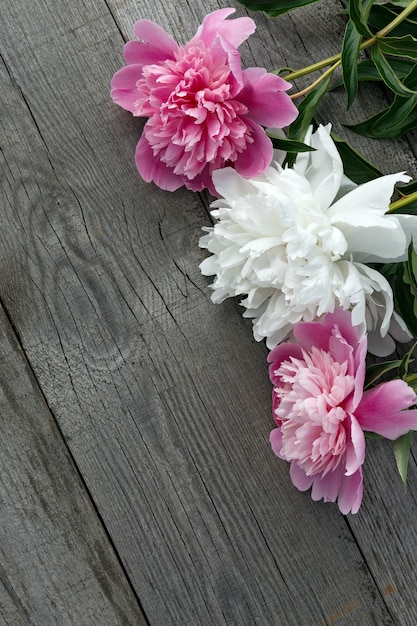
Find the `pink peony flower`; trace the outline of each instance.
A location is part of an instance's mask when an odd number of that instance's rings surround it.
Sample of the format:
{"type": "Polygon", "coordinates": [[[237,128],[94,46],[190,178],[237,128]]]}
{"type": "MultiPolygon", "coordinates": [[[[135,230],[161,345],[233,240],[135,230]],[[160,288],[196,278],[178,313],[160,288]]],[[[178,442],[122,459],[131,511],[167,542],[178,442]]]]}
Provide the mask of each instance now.
{"type": "Polygon", "coordinates": [[[367,344],[367,336],[359,337],[357,327],[352,326],[350,312],[337,310],[328,314],[320,321],[298,323],[294,329],[294,342],[281,343],[269,353],[270,377],[273,384],[273,416],[278,427],[271,432],[270,441],[276,455],[291,463],[290,474],[293,484],[302,491],[312,488],[312,500],[337,501],[342,514],[357,513],[362,500],[363,488],[362,466],[365,458],[365,431],[373,432],[393,440],[411,430],[417,429],[417,409],[405,410],[417,403],[417,395],[402,379],[382,383],[367,391],[363,390],[367,344]]]}
{"type": "Polygon", "coordinates": [[[111,96],[115,102],[137,116],[149,117],[136,150],[136,165],[143,179],[148,182],[153,181],[161,188],[172,191],[184,185],[191,190],[198,191],[207,187],[215,194],[210,174],[215,170],[232,164],[241,175],[249,177],[261,173],[271,162],[273,155],[272,144],[261,125],[281,128],[291,123],[299,112],[285,91],[292,86],[283,79],[260,68],[242,69],[237,47],[255,31],[254,21],[246,17],[224,21],[235,9],[225,7],[206,16],[196,34],[184,47],[180,47],[159,25],[147,20],[139,20],[134,27],[134,34],[143,41],[130,41],[125,45],[124,56],[127,65],[113,76],[111,96]]]}

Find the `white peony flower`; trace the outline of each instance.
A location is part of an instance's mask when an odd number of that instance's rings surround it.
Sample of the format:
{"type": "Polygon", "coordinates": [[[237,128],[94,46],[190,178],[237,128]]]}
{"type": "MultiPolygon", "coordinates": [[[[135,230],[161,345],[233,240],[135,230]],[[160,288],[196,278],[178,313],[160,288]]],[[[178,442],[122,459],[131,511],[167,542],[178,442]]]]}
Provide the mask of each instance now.
{"type": "Polygon", "coordinates": [[[378,330],[381,337],[388,337],[391,321],[398,323],[393,317],[393,294],[389,284],[382,274],[366,264],[373,262],[404,261],[411,235],[417,233],[417,217],[386,215],[395,182],[411,180],[403,173],[388,175],[358,186],[345,177],[340,156],[331,137],[329,125],[320,127],[314,134],[310,128],[304,141],[315,148],[314,152],[299,154],[293,169],[284,169],[276,162],[262,174],[252,179],[243,179],[232,167],[216,171],[212,179],[221,198],[212,204],[212,214],[218,221],[200,241],[200,246],[213,253],[199,265],[203,275],[214,275],[212,301],[218,304],[228,297],[246,295],[241,303],[246,309],[244,316],[254,318],[253,332],[256,340],[266,339],[270,349],[286,338],[294,325],[301,320],[310,321],[339,307],[351,310],[353,323],[358,326],[362,324],[370,331],[378,330]]]}

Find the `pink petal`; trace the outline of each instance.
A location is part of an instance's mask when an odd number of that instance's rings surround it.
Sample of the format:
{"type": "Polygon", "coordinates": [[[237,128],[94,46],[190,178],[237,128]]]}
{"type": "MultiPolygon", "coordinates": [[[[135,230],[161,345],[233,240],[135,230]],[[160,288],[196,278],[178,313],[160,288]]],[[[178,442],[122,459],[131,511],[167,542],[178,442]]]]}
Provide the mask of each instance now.
{"type": "Polygon", "coordinates": [[[137,108],[136,103],[140,95],[136,87],[136,83],[141,77],[141,66],[134,65],[130,65],[120,69],[119,71],[114,74],[111,83],[111,96],[114,102],[123,108],[135,114],[137,108]]]}
{"type": "Polygon", "coordinates": [[[175,55],[171,54],[167,55],[165,50],[147,43],[136,41],[128,41],[124,47],[123,57],[127,64],[132,64],[139,65],[142,67],[146,65],[158,64],[167,60],[168,59],[173,59],[175,55]]]}
{"type": "Polygon", "coordinates": [[[192,42],[200,39],[209,47],[218,34],[237,48],[244,41],[254,32],[256,27],[254,22],[251,18],[245,17],[235,19],[229,21],[225,21],[228,16],[236,11],[232,8],[224,8],[213,12],[206,16],[191,41],[192,42]]]}
{"type": "Polygon", "coordinates": [[[197,192],[207,189],[213,196],[217,196],[213,183],[211,175],[211,169],[208,165],[202,172],[193,179],[188,179],[184,176],[184,183],[187,189],[197,192]]]}
{"type": "Polygon", "coordinates": [[[341,363],[348,362],[349,364],[348,374],[354,374],[354,356],[356,345],[354,344],[353,346],[347,342],[345,338],[335,329],[334,333],[329,339],[329,351],[333,358],[336,362],[341,363]]]}
{"type": "Polygon", "coordinates": [[[345,475],[348,476],[355,474],[362,465],[365,459],[365,439],[363,431],[357,420],[354,416],[350,416],[350,419],[346,419],[345,423],[349,440],[346,452],[346,461],[345,465],[346,469],[345,475]]]}
{"type": "Polygon", "coordinates": [[[338,506],[342,514],[346,515],[346,514],[350,513],[354,514],[358,512],[362,501],[363,493],[363,481],[362,470],[360,468],[355,474],[348,476],[342,476],[338,498],[338,506]]]}
{"type": "Polygon", "coordinates": [[[233,98],[239,94],[243,85],[241,61],[241,56],[237,49],[227,40],[219,36],[219,38],[210,45],[213,57],[217,56],[220,62],[224,61],[225,54],[227,57],[227,63],[230,69],[231,73],[228,79],[230,86],[230,97],[233,98]]]}
{"type": "Polygon", "coordinates": [[[340,486],[342,475],[342,466],[340,465],[334,471],[328,472],[325,476],[319,475],[314,477],[314,478],[311,496],[314,501],[322,499],[326,502],[335,502],[337,498],[340,486]]]}
{"type": "Polygon", "coordinates": [[[350,346],[355,346],[358,342],[358,334],[356,328],[352,326],[351,315],[348,311],[338,308],[333,313],[329,313],[319,322],[315,321],[311,322],[301,322],[294,327],[294,335],[296,339],[304,349],[310,351],[313,345],[328,352],[330,339],[332,336],[334,327],[338,326],[340,333],[350,346]]]}
{"type": "Polygon", "coordinates": [[[244,151],[240,153],[234,164],[236,171],[242,176],[248,178],[262,173],[271,163],[273,156],[273,149],[271,140],[267,136],[263,129],[249,119],[245,117],[245,121],[252,131],[251,136],[254,142],[248,145],[244,151]]]}
{"type": "Polygon", "coordinates": [[[367,339],[366,336],[362,338],[356,351],[354,368],[356,372],[355,377],[355,388],[354,393],[351,399],[351,405],[350,410],[355,411],[363,396],[363,389],[366,372],[367,339]]]}
{"type": "Polygon", "coordinates": [[[378,385],[372,389],[364,392],[362,399],[354,413],[363,430],[376,433],[393,440],[409,431],[417,429],[417,410],[403,410],[417,403],[417,396],[405,381],[395,379],[378,385]]]}
{"type": "Polygon", "coordinates": [[[277,428],[271,431],[269,440],[273,451],[277,456],[281,458],[282,436],[281,429],[277,428]]]}
{"type": "Polygon", "coordinates": [[[147,19],[137,21],[134,25],[133,32],[135,36],[151,46],[155,50],[159,50],[160,54],[160,60],[170,59],[174,58],[179,46],[171,36],[159,25],[147,19]]]}
{"type": "Polygon", "coordinates": [[[314,477],[312,476],[307,476],[305,472],[299,467],[295,461],[292,461],[290,467],[290,474],[291,480],[295,487],[296,487],[301,491],[305,491],[309,489],[313,483],[314,477]]]}
{"type": "Polygon", "coordinates": [[[299,359],[303,358],[301,347],[296,344],[289,342],[285,342],[275,346],[268,356],[267,359],[270,364],[269,369],[269,374],[271,382],[275,385],[280,384],[280,379],[275,375],[275,371],[279,368],[282,362],[288,360],[292,357],[299,359]]]}
{"type": "Polygon", "coordinates": [[[280,77],[270,73],[267,73],[265,69],[259,68],[248,68],[242,72],[243,84],[243,88],[239,94],[239,100],[248,107],[249,111],[248,115],[259,125],[281,128],[288,125],[295,120],[298,114],[298,110],[288,95],[284,92],[290,88],[292,85],[280,77]]]}
{"type": "Polygon", "coordinates": [[[152,150],[146,138],[144,132],[137,145],[135,156],[136,166],[142,178],[147,182],[153,182],[162,189],[169,191],[174,191],[184,185],[183,180],[178,176],[174,174],[172,169],[169,168],[156,157],[154,157],[152,150]]]}

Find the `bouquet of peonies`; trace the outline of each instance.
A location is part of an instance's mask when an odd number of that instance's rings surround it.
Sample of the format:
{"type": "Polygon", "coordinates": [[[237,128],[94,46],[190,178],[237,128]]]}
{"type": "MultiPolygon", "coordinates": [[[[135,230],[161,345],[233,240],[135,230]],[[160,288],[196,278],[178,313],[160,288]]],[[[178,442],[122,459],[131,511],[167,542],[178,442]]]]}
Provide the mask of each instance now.
{"type": "MultiPolygon", "coordinates": [[[[373,0],[349,0],[346,4],[348,19],[341,53],[301,70],[269,73],[263,68],[242,69],[238,46],[256,30],[252,18],[227,19],[234,9],[226,8],[208,14],[192,39],[182,47],[156,23],[141,19],[133,29],[138,41],[127,42],[124,52],[126,65],[112,77],[112,100],[135,115],[148,118],[136,150],[136,166],[143,179],[171,192],[184,185],[193,192],[208,189],[217,199],[212,203],[214,224],[201,239],[200,246],[211,254],[200,265],[202,274],[214,277],[212,299],[217,304],[229,297],[240,297],[245,317],[252,318],[255,340],[266,339],[269,355],[274,427],[270,439],[274,454],[290,463],[291,482],[302,491],[311,488],[313,500],[337,501],[342,514],[359,511],[363,489],[362,467],[367,436],[381,436],[392,440],[399,471],[405,484],[412,430],[417,430],[417,375],[408,372],[412,349],[400,360],[390,360],[366,367],[367,352],[384,358],[395,350],[396,342],[406,342],[417,336],[417,205],[417,187],[404,172],[384,176],[325,126],[315,123],[316,110],[339,66],[349,105],[355,100],[359,80],[381,80],[394,93],[391,106],[350,128],[369,137],[398,137],[417,125],[417,0],[374,4],[373,0]],[[324,69],[320,76],[301,92],[289,96],[290,80],[324,69]],[[359,62],[359,51],[370,48],[372,57],[359,62]],[[387,372],[396,372],[389,382],[377,382],[387,372]]],[[[274,16],[317,0],[244,0],[241,4],[274,16]]]]}

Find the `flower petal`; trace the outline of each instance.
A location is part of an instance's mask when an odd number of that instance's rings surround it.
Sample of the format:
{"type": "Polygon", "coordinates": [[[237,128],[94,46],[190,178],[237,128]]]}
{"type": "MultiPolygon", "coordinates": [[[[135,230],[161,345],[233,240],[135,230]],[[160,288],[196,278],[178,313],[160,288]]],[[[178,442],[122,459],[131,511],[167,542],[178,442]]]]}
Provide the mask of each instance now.
{"type": "Polygon", "coordinates": [[[248,68],[242,72],[243,83],[243,87],[239,94],[239,100],[248,107],[249,111],[248,115],[257,123],[263,126],[276,126],[280,128],[287,126],[295,120],[299,111],[285,92],[292,85],[280,77],[266,72],[266,70],[261,68],[248,68]]]}
{"type": "Polygon", "coordinates": [[[129,65],[122,68],[117,72],[114,75],[111,82],[111,97],[115,103],[134,114],[137,108],[137,102],[140,95],[136,87],[136,83],[141,77],[141,66],[135,65],[129,65]]]}
{"type": "Polygon", "coordinates": [[[223,8],[215,11],[207,15],[198,29],[195,35],[191,40],[191,42],[201,39],[206,45],[210,45],[214,38],[219,35],[225,39],[230,43],[237,48],[244,41],[255,31],[256,26],[253,20],[247,17],[243,17],[228,21],[225,21],[228,16],[235,12],[235,8],[223,8]]]}
{"type": "Polygon", "coordinates": [[[273,451],[279,458],[280,456],[282,441],[282,434],[280,428],[276,428],[271,431],[269,440],[273,451]]]}
{"type": "Polygon", "coordinates": [[[354,514],[358,512],[362,501],[363,493],[363,478],[361,467],[358,471],[351,475],[347,476],[342,476],[338,497],[338,506],[341,513],[345,515],[349,513],[354,514]]]}
{"type": "Polygon", "coordinates": [[[173,38],[159,25],[147,19],[137,21],[134,25],[133,30],[134,35],[150,46],[150,54],[156,54],[159,50],[159,60],[173,59],[179,47],[173,38]]]}
{"type": "Polygon", "coordinates": [[[174,191],[184,185],[183,180],[178,176],[174,174],[172,169],[169,168],[156,157],[154,157],[152,150],[146,138],[145,133],[143,133],[137,145],[135,156],[135,160],[137,168],[142,178],[147,182],[152,181],[162,189],[169,191],[174,191]]]}
{"type": "Polygon", "coordinates": [[[350,440],[347,446],[346,454],[345,475],[350,476],[357,472],[359,468],[363,465],[365,458],[365,439],[363,431],[355,416],[351,415],[349,419],[346,420],[346,424],[347,434],[350,440]]]}
{"type": "Polygon", "coordinates": [[[311,496],[314,501],[322,499],[326,502],[335,502],[338,495],[342,477],[342,467],[340,464],[339,467],[323,476],[322,474],[314,477],[314,478],[311,496]]]}
{"type": "Polygon", "coordinates": [[[256,176],[264,171],[272,161],[273,151],[272,142],[261,127],[248,118],[246,118],[246,122],[251,130],[251,137],[253,142],[249,147],[239,154],[234,164],[236,171],[244,177],[256,176]]]}
{"type": "Polygon", "coordinates": [[[352,326],[351,317],[349,312],[339,308],[333,312],[327,314],[318,324],[317,320],[310,322],[300,322],[294,329],[294,336],[299,344],[306,350],[310,350],[313,345],[326,351],[329,350],[329,345],[330,339],[333,335],[335,327],[337,326],[340,334],[346,341],[349,345],[355,345],[358,341],[358,333],[356,328],[352,326]]]}
{"type": "Polygon", "coordinates": [[[417,404],[417,396],[405,381],[396,379],[380,384],[364,393],[362,399],[355,412],[355,416],[363,430],[373,432],[393,440],[409,431],[417,429],[417,409],[403,410],[417,404]]]}
{"type": "Polygon", "coordinates": [[[165,50],[147,43],[136,41],[130,41],[125,44],[123,55],[124,59],[127,64],[133,64],[141,66],[142,68],[147,65],[155,64],[163,62],[170,58],[170,59],[175,57],[171,53],[168,57],[165,50]]]}
{"type": "Polygon", "coordinates": [[[281,379],[275,375],[275,371],[279,368],[282,361],[287,361],[291,359],[291,357],[300,359],[302,356],[302,350],[299,345],[289,342],[283,342],[285,343],[278,344],[269,354],[267,359],[270,364],[269,369],[270,380],[274,385],[280,383],[281,379]]]}
{"type": "Polygon", "coordinates": [[[402,173],[398,173],[381,177],[360,185],[335,202],[327,212],[332,224],[342,229],[349,244],[349,248],[353,253],[362,252],[365,260],[390,259],[397,259],[405,254],[407,241],[400,221],[394,216],[385,216],[396,182],[406,182],[411,179],[402,173]]]}
{"type": "Polygon", "coordinates": [[[368,346],[368,337],[366,334],[360,341],[355,354],[355,362],[354,366],[356,374],[355,375],[355,387],[353,396],[351,399],[351,404],[350,409],[354,411],[363,397],[363,389],[366,373],[366,358],[368,346]]]}
{"type": "Polygon", "coordinates": [[[298,155],[294,166],[294,170],[301,175],[305,176],[309,182],[315,200],[323,211],[327,210],[338,193],[343,177],[343,166],[341,158],[333,141],[330,136],[331,124],[325,126],[319,126],[316,132],[312,134],[308,133],[303,141],[315,149],[315,151],[298,155]]]}
{"type": "MultiPolygon", "coordinates": [[[[238,174],[234,168],[226,167],[212,172],[213,181],[216,191],[224,200],[232,202],[237,198],[254,193],[254,188],[251,182],[238,174]]],[[[223,205],[225,201],[216,201],[213,206],[217,206],[219,202],[223,205]]]]}
{"type": "Polygon", "coordinates": [[[344,216],[340,221],[337,215],[330,222],[342,230],[348,244],[349,249],[356,260],[362,262],[397,261],[406,259],[407,243],[407,237],[400,223],[395,216],[389,216],[385,215],[379,216],[372,212],[367,213],[366,208],[362,208],[360,216],[353,213],[350,217],[344,216]]]}
{"type": "Polygon", "coordinates": [[[301,491],[305,491],[309,489],[313,483],[315,477],[311,476],[307,476],[303,469],[301,469],[295,461],[292,461],[290,467],[290,476],[291,480],[295,487],[296,487],[301,491]]]}
{"type": "Polygon", "coordinates": [[[398,220],[406,235],[406,245],[407,249],[411,239],[414,243],[414,248],[417,249],[417,216],[408,214],[396,214],[395,217],[398,220]]]}

